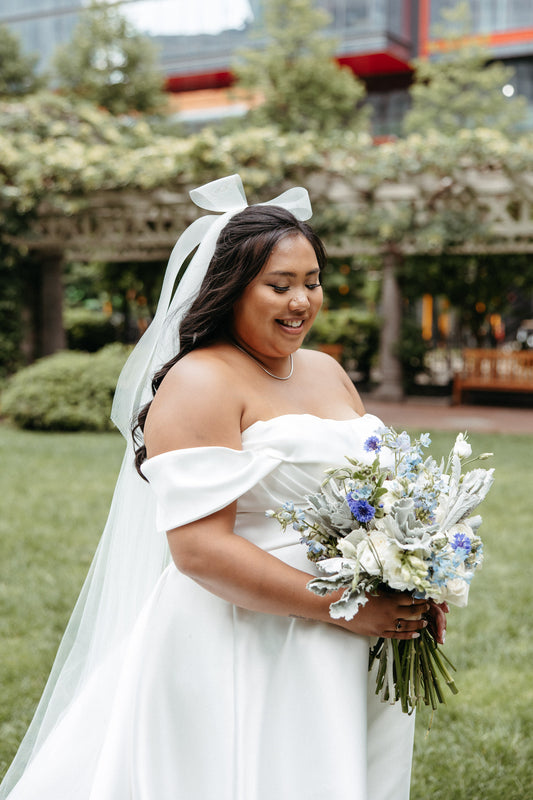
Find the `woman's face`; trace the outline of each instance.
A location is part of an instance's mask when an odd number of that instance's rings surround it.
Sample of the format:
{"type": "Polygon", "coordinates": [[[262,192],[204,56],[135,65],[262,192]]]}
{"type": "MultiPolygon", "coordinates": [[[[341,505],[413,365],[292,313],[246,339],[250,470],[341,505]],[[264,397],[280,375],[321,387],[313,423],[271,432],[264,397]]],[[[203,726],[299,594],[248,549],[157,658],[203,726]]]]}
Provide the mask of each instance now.
{"type": "Polygon", "coordinates": [[[261,272],[246,288],[234,307],[233,333],[238,343],[259,358],[272,358],[285,357],[300,347],[322,304],[323,296],[317,260],[313,247],[302,234],[286,236],[278,242],[261,272]]]}

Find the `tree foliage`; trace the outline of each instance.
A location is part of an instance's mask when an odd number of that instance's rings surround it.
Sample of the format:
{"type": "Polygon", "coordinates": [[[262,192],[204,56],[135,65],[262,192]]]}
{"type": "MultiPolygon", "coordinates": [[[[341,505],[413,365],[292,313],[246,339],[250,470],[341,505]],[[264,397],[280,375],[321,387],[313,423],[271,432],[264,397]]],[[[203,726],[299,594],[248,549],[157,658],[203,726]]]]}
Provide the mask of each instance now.
{"type": "MultiPolygon", "coordinates": [[[[313,225],[331,249],[340,244],[351,253],[378,253],[392,249],[398,252],[437,255],[467,243],[472,252],[481,252],[491,236],[491,228],[484,228],[484,181],[501,180],[516,220],[523,212],[521,199],[530,195],[530,176],[533,172],[533,143],[529,137],[515,142],[492,130],[463,130],[451,138],[434,131],[375,146],[370,137],[348,131],[324,136],[315,131],[281,133],[276,126],[242,128],[224,136],[207,128],[186,138],[156,134],[144,118],[115,117],[86,103],[70,104],[64,97],[40,93],[21,101],[0,103],[0,226],[2,233],[31,238],[30,224],[41,201],[55,208],[58,218],[67,217],[87,207],[97,192],[129,190],[149,199],[149,191],[167,189],[184,197],[187,189],[238,171],[242,177],[250,203],[269,200],[291,185],[305,185],[309,190],[313,205],[313,225]]],[[[460,299],[464,270],[441,269],[438,292],[460,299]]],[[[189,223],[191,208],[172,208],[177,230],[189,223]]],[[[511,283],[523,267],[509,260],[504,277],[511,283]]],[[[422,268],[420,275],[425,291],[431,291],[429,279],[422,268]]],[[[113,278],[109,288],[118,286],[113,278]]]]}
{"type": "Polygon", "coordinates": [[[243,50],[234,68],[240,85],[259,95],[262,101],[250,114],[251,121],[257,124],[275,124],[284,132],[316,130],[325,134],[339,128],[361,129],[366,127],[369,113],[361,105],[365,95],[365,88],[348,67],[341,67],[334,61],[335,43],[325,30],[329,20],[327,13],[314,7],[311,0],[271,0],[265,6],[264,25],[261,29],[261,35],[266,37],[266,43],[260,47],[243,50]]]}
{"type": "Polygon", "coordinates": [[[71,40],[57,49],[54,60],[55,69],[61,89],[70,96],[87,100],[116,114],[126,113],[133,110],[144,112],[157,110],[165,100],[162,92],[163,76],[157,65],[157,51],[150,40],[133,29],[131,25],[120,13],[117,7],[100,1],[92,3],[81,15],[71,40]]]}
{"type": "Polygon", "coordinates": [[[514,70],[500,63],[489,63],[490,53],[481,40],[468,35],[470,22],[468,4],[463,2],[451,9],[444,9],[442,13],[447,25],[437,28],[441,36],[442,52],[436,59],[420,58],[414,60],[415,73],[413,85],[410,90],[412,105],[404,120],[404,129],[407,134],[435,129],[448,136],[452,136],[462,129],[488,128],[499,131],[509,136],[515,134],[517,126],[526,116],[526,100],[520,97],[506,97],[501,89],[512,80],[514,70]]]}
{"type": "Polygon", "coordinates": [[[35,72],[35,67],[39,57],[35,55],[23,55],[19,40],[5,25],[0,25],[0,98],[15,98],[29,94],[37,90],[43,84],[43,79],[38,77],[35,72]]]}

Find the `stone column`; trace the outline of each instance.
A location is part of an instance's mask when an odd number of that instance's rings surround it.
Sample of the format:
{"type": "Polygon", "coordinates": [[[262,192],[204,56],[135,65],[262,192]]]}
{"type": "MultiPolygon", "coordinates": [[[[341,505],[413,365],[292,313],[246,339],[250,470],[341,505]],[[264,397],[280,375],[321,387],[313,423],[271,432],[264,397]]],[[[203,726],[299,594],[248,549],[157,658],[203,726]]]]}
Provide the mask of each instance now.
{"type": "Polygon", "coordinates": [[[41,307],[40,354],[44,356],[52,354],[66,347],[66,338],[63,323],[63,284],[62,280],[63,264],[63,253],[58,251],[39,254],[39,261],[41,273],[41,307]]]}
{"type": "Polygon", "coordinates": [[[401,335],[402,311],[402,299],[397,278],[397,272],[401,259],[401,255],[392,249],[384,252],[381,303],[381,316],[382,322],[379,351],[379,369],[381,376],[381,383],[374,393],[375,397],[381,400],[395,402],[402,400],[404,396],[402,381],[402,365],[397,350],[401,335]]]}

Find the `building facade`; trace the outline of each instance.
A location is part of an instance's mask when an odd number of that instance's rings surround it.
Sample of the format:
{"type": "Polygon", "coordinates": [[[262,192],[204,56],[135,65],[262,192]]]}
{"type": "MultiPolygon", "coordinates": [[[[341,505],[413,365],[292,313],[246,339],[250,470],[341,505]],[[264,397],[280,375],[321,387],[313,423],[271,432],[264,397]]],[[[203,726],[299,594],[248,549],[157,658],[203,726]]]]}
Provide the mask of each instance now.
{"type": "MultiPolygon", "coordinates": [[[[349,66],[366,84],[369,102],[373,111],[373,130],[376,135],[398,133],[409,101],[408,90],[412,74],[410,63],[415,56],[438,57],[438,41],[433,34],[434,26],[441,21],[441,10],[455,6],[456,0],[317,0],[317,4],[327,10],[331,17],[330,31],[338,43],[337,56],[339,62],[349,66]]],[[[193,93],[210,90],[207,106],[215,104],[212,91],[227,88],[232,82],[231,70],[235,52],[240,47],[261,46],[260,32],[266,0],[201,0],[187,4],[185,0],[118,0],[122,11],[135,26],[153,38],[159,46],[161,63],[169,91],[179,93],[184,116],[209,118],[209,108],[194,111],[193,93]]],[[[494,58],[510,64],[515,70],[512,89],[526,97],[530,107],[530,123],[533,128],[533,0],[469,0],[474,34],[483,38],[494,58]]],[[[0,24],[5,24],[20,37],[25,51],[39,53],[39,68],[45,70],[49,67],[55,47],[68,40],[84,6],[84,0],[1,0],[0,24]]]]}

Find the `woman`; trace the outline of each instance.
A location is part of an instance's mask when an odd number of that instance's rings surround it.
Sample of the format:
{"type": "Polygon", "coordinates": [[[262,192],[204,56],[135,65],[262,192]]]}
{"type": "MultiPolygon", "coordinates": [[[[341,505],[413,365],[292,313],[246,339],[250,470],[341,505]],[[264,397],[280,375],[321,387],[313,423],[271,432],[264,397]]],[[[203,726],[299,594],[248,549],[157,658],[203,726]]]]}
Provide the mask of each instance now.
{"type": "MultiPolygon", "coordinates": [[[[93,666],[49,731],[9,798],[13,800],[90,798],[94,800],[171,800],[294,800],[400,800],[408,797],[413,719],[377,700],[367,679],[368,636],[413,638],[427,623],[424,615],[432,614],[442,638],[443,614],[424,601],[400,594],[372,596],[351,622],[331,619],[327,610],[333,598],[319,598],[305,588],[312,568],[297,534],[284,533],[264,512],[290,499],[297,503],[318,487],[328,466],[342,462],[346,454],[361,456],[365,440],[381,423],[366,413],[350,380],[332,358],[300,348],[322,303],[320,272],[326,260],[322,244],[305,222],[307,211],[297,205],[298,218],[282,206],[291,204],[284,195],[270,204],[241,209],[236,202],[210,233],[214,243],[196,289],[183,279],[179,290],[189,301],[179,327],[178,353],[157,372],[152,384],[155,397],[138,414],[136,464],[157,497],[157,530],[167,532],[171,560],[126,635],[109,637],[121,644],[106,646],[93,666]]],[[[165,331],[156,318],[142,368],[152,361],[153,348],[160,353],[165,331]]],[[[213,184],[227,192],[234,178],[213,184]]],[[[122,380],[122,390],[132,374],[131,363],[122,380]]],[[[142,386],[133,386],[128,392],[138,398],[142,386]]]]}

